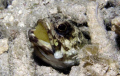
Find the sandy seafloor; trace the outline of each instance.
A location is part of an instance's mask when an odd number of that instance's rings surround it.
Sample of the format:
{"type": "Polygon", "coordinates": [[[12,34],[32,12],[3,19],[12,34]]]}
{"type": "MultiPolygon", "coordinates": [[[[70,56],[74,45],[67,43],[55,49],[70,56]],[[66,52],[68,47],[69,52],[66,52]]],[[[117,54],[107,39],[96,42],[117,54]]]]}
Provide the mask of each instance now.
{"type": "Polygon", "coordinates": [[[120,26],[120,0],[0,0],[0,76],[120,76],[120,45],[120,32],[119,34],[120,26]],[[64,73],[54,69],[50,66],[42,65],[38,65],[33,58],[33,48],[31,48],[31,44],[29,41],[28,34],[28,30],[34,26],[37,23],[38,19],[42,19],[52,14],[58,13],[59,12],[60,12],[67,16],[71,17],[79,23],[82,24],[87,22],[87,24],[89,28],[92,45],[87,45],[79,51],[78,57],[81,59],[80,64],[77,66],[73,66],[70,71],[65,74],[64,73]],[[92,52],[95,51],[95,53],[92,52]]]}

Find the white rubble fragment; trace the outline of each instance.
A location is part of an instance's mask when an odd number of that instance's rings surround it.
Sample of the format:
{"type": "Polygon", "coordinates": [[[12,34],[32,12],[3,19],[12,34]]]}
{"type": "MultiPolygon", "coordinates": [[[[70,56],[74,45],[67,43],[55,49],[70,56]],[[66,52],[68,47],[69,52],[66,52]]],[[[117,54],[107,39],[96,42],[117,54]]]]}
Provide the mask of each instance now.
{"type": "Polygon", "coordinates": [[[10,6],[9,4],[8,9],[13,9],[14,8],[11,4],[10,6]]]}
{"type": "Polygon", "coordinates": [[[111,50],[114,51],[112,50],[117,50],[113,47],[114,45],[109,41],[111,40],[107,39],[107,31],[105,29],[105,25],[104,27],[102,16],[100,12],[100,8],[99,10],[97,3],[93,2],[89,3],[88,2],[87,11],[88,20],[88,24],[90,31],[91,39],[92,43],[98,43],[99,45],[99,52],[107,52],[111,50]]]}
{"type": "Polygon", "coordinates": [[[108,35],[110,40],[111,40],[113,45],[117,45],[116,44],[115,40],[116,41],[115,39],[117,35],[116,36],[115,32],[111,31],[108,31],[108,35]]]}
{"type": "Polygon", "coordinates": [[[12,16],[10,16],[9,20],[11,23],[14,19],[14,17],[12,16]]]}
{"type": "Polygon", "coordinates": [[[1,54],[0,57],[0,76],[9,76],[9,65],[8,60],[9,58],[8,53],[3,53],[5,54],[1,54]]]}
{"type": "Polygon", "coordinates": [[[97,0],[95,1],[99,3],[99,8],[102,8],[107,4],[108,0],[97,0]]]}
{"type": "Polygon", "coordinates": [[[87,17],[85,15],[86,9],[84,5],[73,4],[69,4],[65,3],[67,4],[60,4],[59,8],[60,6],[60,11],[64,14],[68,16],[71,16],[73,20],[77,21],[78,23],[82,23],[87,21],[87,17]]]}
{"type": "Polygon", "coordinates": [[[18,4],[18,0],[13,0],[12,3],[13,6],[16,6],[18,4]]]}
{"type": "Polygon", "coordinates": [[[42,3],[44,4],[53,3],[55,1],[53,0],[44,0],[42,3]]]}
{"type": "Polygon", "coordinates": [[[4,21],[9,22],[10,21],[10,17],[11,15],[12,14],[8,13],[9,14],[4,17],[4,21]]]}
{"type": "Polygon", "coordinates": [[[116,3],[119,7],[120,5],[120,0],[116,0],[116,3]]]}
{"type": "Polygon", "coordinates": [[[69,76],[83,76],[81,72],[80,74],[80,67],[76,66],[73,66],[71,69],[69,76]],[[79,71],[78,72],[78,70],[79,70],[79,71]]]}
{"type": "Polygon", "coordinates": [[[9,46],[8,45],[8,39],[6,38],[2,39],[0,39],[0,54],[1,54],[6,51],[7,51],[9,46]]]}
{"type": "Polygon", "coordinates": [[[108,68],[109,67],[105,65],[95,64],[94,64],[92,68],[95,72],[100,73],[101,75],[105,75],[104,74],[108,68]]]}
{"type": "Polygon", "coordinates": [[[117,63],[111,63],[109,68],[108,69],[108,73],[107,71],[106,76],[116,76],[119,72],[118,68],[119,70],[119,66],[117,65],[115,64],[117,63]]]}
{"type": "Polygon", "coordinates": [[[19,10],[18,13],[20,16],[22,14],[22,10],[19,10]]]}
{"type": "MultiPolygon", "coordinates": [[[[79,57],[81,57],[80,65],[79,66],[80,70],[79,68],[80,72],[79,70],[80,75],[81,76],[81,75],[84,76],[116,76],[118,74],[119,68],[118,62],[115,61],[111,59],[107,56],[103,54],[100,54],[98,51],[98,47],[95,45],[86,45],[82,50],[81,49],[79,54],[84,55],[79,57]],[[89,53],[89,54],[87,53],[88,51],[89,53]]],[[[74,72],[75,68],[71,68],[73,69],[70,71],[74,72]]],[[[79,75],[75,75],[78,76],[79,76],[79,75]]],[[[77,71],[76,72],[77,74],[77,71]]]]}
{"type": "MultiPolygon", "coordinates": [[[[112,18],[112,22],[111,22],[114,28],[114,25],[120,27],[120,16],[118,16],[116,17],[113,19],[112,18]]],[[[114,29],[113,28],[113,30],[114,30],[114,29]]]]}
{"type": "Polygon", "coordinates": [[[61,73],[59,73],[54,69],[50,68],[52,67],[40,66],[36,65],[36,71],[35,76],[67,76],[69,75],[65,75],[61,73]]]}
{"type": "Polygon", "coordinates": [[[26,25],[22,22],[19,22],[18,25],[20,27],[24,27],[26,25]]]}
{"type": "Polygon", "coordinates": [[[25,34],[24,33],[20,33],[20,35],[18,35],[16,39],[11,43],[10,42],[9,56],[10,56],[9,61],[10,69],[11,71],[10,76],[33,76],[34,72],[34,64],[32,67],[33,62],[31,58],[32,51],[29,51],[27,44],[28,46],[28,44],[26,40],[25,34]]]}
{"type": "Polygon", "coordinates": [[[116,63],[110,63],[110,65],[106,64],[108,65],[104,64],[101,64],[97,63],[92,66],[88,66],[87,69],[92,71],[97,74],[99,74],[96,76],[116,76],[118,73],[118,66],[116,66],[116,63]],[[114,66],[111,66],[112,65],[114,66]]]}
{"type": "Polygon", "coordinates": [[[52,8],[51,8],[49,12],[51,13],[49,14],[54,14],[58,12],[58,11],[56,7],[52,8]]]}
{"type": "Polygon", "coordinates": [[[106,21],[106,19],[109,20],[114,18],[115,17],[115,13],[117,16],[117,12],[119,13],[119,9],[116,13],[115,10],[117,10],[117,8],[114,8],[112,7],[108,9],[104,8],[102,9],[103,15],[103,17],[106,21]]]}

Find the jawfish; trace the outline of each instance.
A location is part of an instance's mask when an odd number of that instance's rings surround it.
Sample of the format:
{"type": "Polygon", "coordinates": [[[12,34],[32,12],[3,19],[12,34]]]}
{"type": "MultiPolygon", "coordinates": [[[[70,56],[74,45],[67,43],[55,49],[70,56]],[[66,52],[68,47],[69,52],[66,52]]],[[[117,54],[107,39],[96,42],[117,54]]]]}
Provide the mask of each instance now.
{"type": "Polygon", "coordinates": [[[79,64],[80,60],[78,57],[78,53],[80,50],[84,45],[89,43],[89,39],[86,38],[84,34],[79,28],[80,27],[76,25],[72,19],[67,17],[60,13],[56,13],[58,14],[54,14],[48,17],[43,19],[39,19],[37,23],[33,28],[29,30],[28,34],[30,42],[32,43],[35,49],[35,54],[44,61],[52,66],[56,68],[64,69],[65,68],[71,67],[71,66],[79,64]]]}

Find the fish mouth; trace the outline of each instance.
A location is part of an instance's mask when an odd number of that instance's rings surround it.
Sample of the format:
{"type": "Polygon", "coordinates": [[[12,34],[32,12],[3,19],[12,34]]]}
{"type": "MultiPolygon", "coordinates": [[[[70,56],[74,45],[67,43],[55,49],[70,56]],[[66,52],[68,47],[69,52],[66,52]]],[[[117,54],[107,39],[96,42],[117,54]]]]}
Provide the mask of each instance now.
{"type": "Polygon", "coordinates": [[[31,29],[27,32],[29,33],[29,38],[30,42],[32,42],[34,46],[35,50],[34,48],[36,54],[39,58],[43,60],[47,63],[53,66],[54,67],[64,69],[62,68],[67,68],[73,65],[77,63],[77,60],[76,59],[74,60],[75,59],[71,60],[66,60],[66,58],[69,59],[69,58],[65,56],[66,57],[60,56],[62,57],[58,57],[61,55],[58,56],[57,54],[59,54],[63,52],[58,53],[60,52],[54,52],[52,45],[48,42],[38,38],[39,37],[36,37],[35,33],[34,35],[35,29],[31,29]],[[72,64],[73,62],[74,64],[72,64]]]}
{"type": "Polygon", "coordinates": [[[44,53],[49,54],[47,53],[52,54],[53,54],[53,50],[51,45],[50,42],[40,39],[37,37],[36,36],[34,33],[35,31],[35,29],[31,29],[28,31],[29,41],[33,44],[34,48],[41,48],[39,49],[44,50],[44,53]]]}
{"type": "MultiPolygon", "coordinates": [[[[48,33],[47,29],[46,28],[48,27],[45,27],[44,21],[40,19],[39,19],[37,23],[34,28],[33,28],[28,31],[29,41],[33,44],[34,48],[41,48],[39,49],[43,50],[44,53],[48,55],[49,54],[53,54],[53,49],[51,45],[48,33]]],[[[42,52],[42,51],[41,50],[41,52],[42,52]]]]}

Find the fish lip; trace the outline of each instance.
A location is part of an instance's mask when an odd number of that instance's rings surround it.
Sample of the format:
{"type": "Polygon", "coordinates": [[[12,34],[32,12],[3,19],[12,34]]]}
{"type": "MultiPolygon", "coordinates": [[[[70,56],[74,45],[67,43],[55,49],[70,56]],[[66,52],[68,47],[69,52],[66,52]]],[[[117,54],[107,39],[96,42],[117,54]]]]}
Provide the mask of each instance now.
{"type": "Polygon", "coordinates": [[[33,42],[37,43],[38,41],[37,37],[34,36],[34,32],[31,28],[28,32],[29,41],[32,42],[33,42]]]}

